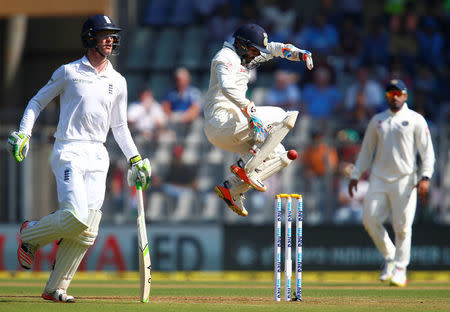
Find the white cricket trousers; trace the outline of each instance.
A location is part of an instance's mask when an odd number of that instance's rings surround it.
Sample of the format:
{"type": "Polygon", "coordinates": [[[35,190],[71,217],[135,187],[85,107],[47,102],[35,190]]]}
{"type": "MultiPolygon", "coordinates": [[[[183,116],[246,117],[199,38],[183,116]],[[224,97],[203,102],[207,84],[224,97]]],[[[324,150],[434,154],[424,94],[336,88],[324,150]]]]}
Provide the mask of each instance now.
{"type": "MultiPolygon", "coordinates": [[[[236,109],[230,110],[231,109],[220,108],[216,110],[213,116],[210,120],[206,120],[204,130],[209,141],[215,146],[227,151],[244,155],[247,154],[254,143],[253,136],[253,130],[249,126],[248,120],[240,110],[236,106],[236,109]]],[[[288,114],[282,109],[278,107],[266,106],[258,106],[256,109],[256,116],[261,119],[261,120],[266,127],[276,122],[281,122],[288,114]]],[[[277,149],[281,148],[283,152],[284,150],[281,144],[277,149]]]]}
{"type": "Polygon", "coordinates": [[[369,188],[364,201],[363,222],[365,228],[371,237],[378,250],[381,252],[386,261],[394,261],[396,266],[400,268],[406,268],[410,261],[410,255],[412,231],[412,225],[416,209],[417,199],[417,190],[415,187],[415,179],[414,175],[408,175],[394,182],[389,183],[371,174],[369,188]],[[391,240],[383,224],[391,213],[392,217],[392,224],[395,235],[395,245],[391,240]]]}
{"type": "Polygon", "coordinates": [[[68,209],[72,211],[79,220],[85,223],[87,222],[89,209],[99,210],[103,204],[105,193],[107,172],[109,167],[109,156],[107,151],[103,144],[98,142],[82,141],[66,141],[56,140],[51,160],[51,166],[56,179],[58,198],[60,209],[68,209]]]}

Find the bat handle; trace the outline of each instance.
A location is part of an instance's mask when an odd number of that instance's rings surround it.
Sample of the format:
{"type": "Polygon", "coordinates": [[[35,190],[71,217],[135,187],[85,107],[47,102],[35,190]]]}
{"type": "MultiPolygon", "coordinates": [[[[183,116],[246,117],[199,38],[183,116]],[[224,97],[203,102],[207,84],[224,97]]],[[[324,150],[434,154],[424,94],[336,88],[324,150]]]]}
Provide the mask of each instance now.
{"type": "Polygon", "coordinates": [[[136,191],[137,198],[138,208],[137,206],[138,212],[138,216],[144,218],[144,209],[143,196],[142,185],[140,181],[136,181],[136,187],[137,193],[136,191]]]}

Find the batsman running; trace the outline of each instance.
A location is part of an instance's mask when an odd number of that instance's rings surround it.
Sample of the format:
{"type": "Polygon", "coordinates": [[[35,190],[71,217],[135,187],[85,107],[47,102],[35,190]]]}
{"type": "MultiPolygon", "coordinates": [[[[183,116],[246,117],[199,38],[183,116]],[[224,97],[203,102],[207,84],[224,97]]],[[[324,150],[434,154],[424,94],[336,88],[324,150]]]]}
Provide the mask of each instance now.
{"type": "Polygon", "coordinates": [[[205,98],[204,110],[205,122],[204,131],[209,141],[215,146],[224,150],[240,154],[238,161],[229,168],[233,174],[222,183],[214,187],[216,192],[235,213],[246,217],[248,213],[243,204],[243,194],[251,188],[264,192],[266,188],[263,181],[287,166],[297,157],[297,153],[291,149],[288,153],[280,142],[294,126],[298,115],[298,111],[285,111],[278,107],[256,107],[254,103],[245,97],[251,69],[275,57],[285,58],[292,61],[305,61],[309,71],[313,68],[312,56],[310,52],[299,49],[291,44],[268,42],[268,36],[263,28],[255,24],[246,24],[235,30],[233,43],[225,42],[222,49],[214,56],[211,65],[209,89],[205,98]]]}
{"type": "Polygon", "coordinates": [[[142,159],[134,143],[127,125],[127,89],[126,80],[113,67],[107,57],[118,53],[121,28],[117,27],[109,17],[104,15],[95,15],[86,20],[82,28],[81,41],[87,52],[81,59],[59,67],[45,86],[29,101],[20,124],[20,128],[8,137],[7,147],[18,163],[22,162],[27,155],[32,129],[39,114],[53,98],[60,95],[60,113],[51,162],[51,167],[56,179],[59,209],[37,221],[25,221],[20,228],[20,241],[18,251],[18,261],[23,268],[30,269],[37,250],[51,242],[61,239],[52,270],[41,298],[58,302],[74,302],[74,297],[67,294],[67,290],[88,248],[93,245],[97,236],[102,214],[100,210],[104,199],[107,173],[109,166],[109,156],[104,144],[110,127],[115,139],[131,165],[128,171],[128,183],[133,187],[139,180],[144,189],[148,187],[151,171],[149,159],[142,159]]]}

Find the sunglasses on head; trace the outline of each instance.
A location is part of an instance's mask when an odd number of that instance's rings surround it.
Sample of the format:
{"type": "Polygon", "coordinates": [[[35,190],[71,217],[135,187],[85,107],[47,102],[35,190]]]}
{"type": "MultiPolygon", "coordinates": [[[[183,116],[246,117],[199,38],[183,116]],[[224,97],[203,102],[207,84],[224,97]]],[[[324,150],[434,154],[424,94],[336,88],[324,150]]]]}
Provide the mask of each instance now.
{"type": "Polygon", "coordinates": [[[385,93],[386,97],[389,98],[393,98],[395,96],[400,96],[404,94],[406,94],[406,92],[399,90],[391,90],[386,92],[385,93]]]}

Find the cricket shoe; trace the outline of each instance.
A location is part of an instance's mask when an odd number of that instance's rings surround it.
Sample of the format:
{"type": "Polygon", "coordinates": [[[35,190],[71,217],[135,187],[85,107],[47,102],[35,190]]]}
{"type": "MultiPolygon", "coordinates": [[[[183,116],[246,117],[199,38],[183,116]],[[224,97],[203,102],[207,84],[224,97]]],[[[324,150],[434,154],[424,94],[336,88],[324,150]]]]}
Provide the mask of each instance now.
{"type": "Polygon", "coordinates": [[[390,285],[395,286],[401,287],[405,287],[407,284],[407,282],[406,269],[395,267],[395,268],[393,271],[393,275],[390,281],[390,285]]]}
{"type": "Polygon", "coordinates": [[[231,194],[229,186],[226,184],[230,184],[226,181],[222,184],[220,184],[215,187],[215,191],[219,197],[223,199],[225,201],[229,208],[239,215],[244,216],[244,217],[248,215],[248,213],[244,206],[242,201],[243,195],[238,195],[237,197],[233,198],[231,194]]]}
{"type": "Polygon", "coordinates": [[[387,281],[391,279],[393,275],[393,271],[395,266],[393,261],[386,261],[384,264],[383,268],[380,275],[379,280],[383,282],[387,281]]]}
{"type": "Polygon", "coordinates": [[[245,166],[244,162],[242,160],[238,160],[235,164],[231,165],[230,169],[232,173],[242,180],[244,182],[251,186],[253,188],[261,192],[265,192],[267,189],[265,185],[263,183],[259,178],[257,173],[255,172],[252,174],[247,174],[244,168],[245,166]]]}
{"type": "Polygon", "coordinates": [[[68,303],[74,303],[75,301],[74,297],[66,294],[66,291],[62,289],[57,289],[57,290],[51,293],[49,293],[45,291],[41,295],[43,299],[47,300],[51,300],[55,302],[68,303]]]}
{"type": "MultiPolygon", "coordinates": [[[[31,269],[37,248],[36,247],[31,245],[32,244],[23,243],[20,235],[19,240],[19,243],[17,252],[17,256],[19,264],[25,269],[27,270],[31,269]]],[[[20,232],[21,235],[22,230],[26,228],[27,227],[32,225],[32,222],[26,221],[21,225],[20,232]]]]}

